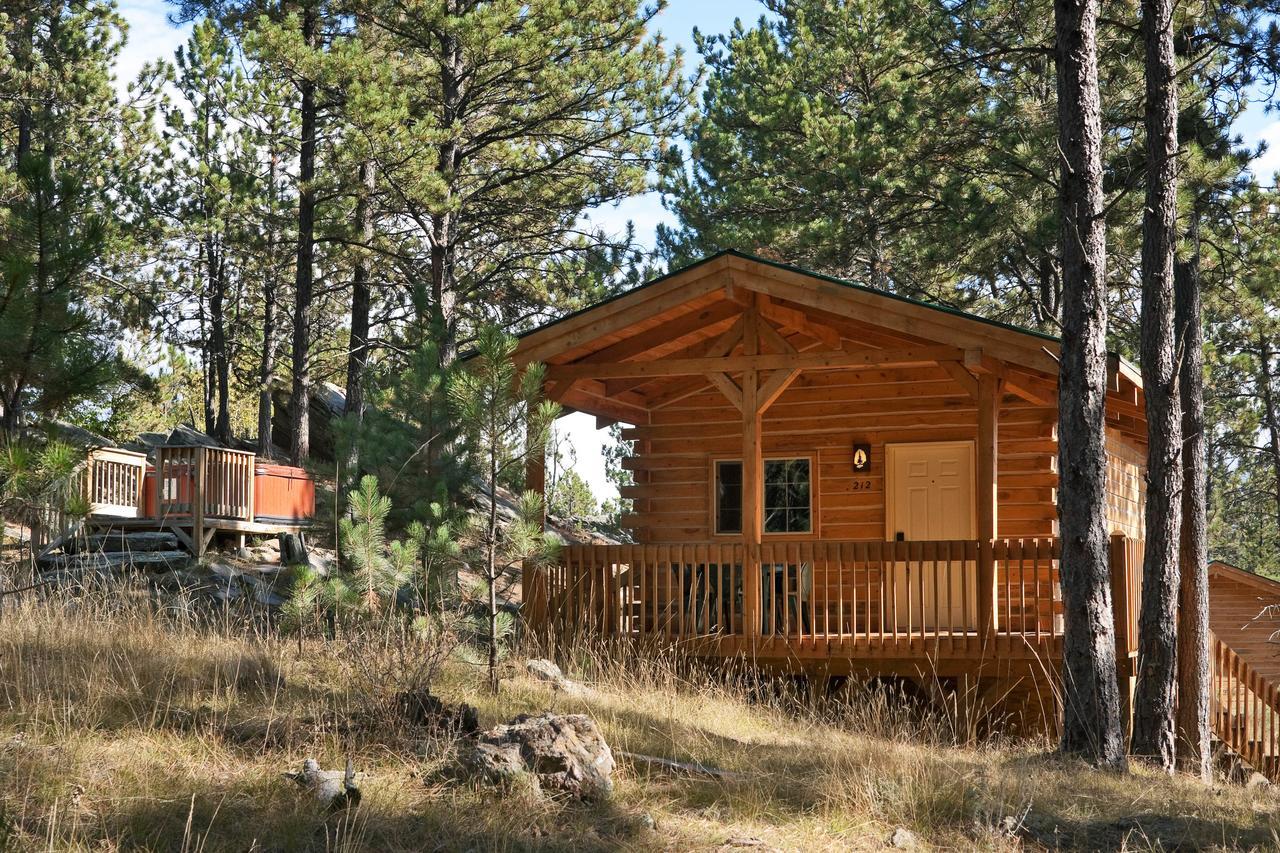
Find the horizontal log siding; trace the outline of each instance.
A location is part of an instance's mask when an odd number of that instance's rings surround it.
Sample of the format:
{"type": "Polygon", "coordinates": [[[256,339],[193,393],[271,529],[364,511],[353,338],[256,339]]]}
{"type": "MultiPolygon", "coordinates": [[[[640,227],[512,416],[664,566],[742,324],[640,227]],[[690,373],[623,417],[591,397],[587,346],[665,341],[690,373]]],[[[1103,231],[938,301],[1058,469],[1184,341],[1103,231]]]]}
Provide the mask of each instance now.
{"type": "Polygon", "coordinates": [[[1107,518],[1110,533],[1122,533],[1128,537],[1140,539],[1145,536],[1143,509],[1145,502],[1145,484],[1146,464],[1145,453],[1136,449],[1113,434],[1109,434],[1105,442],[1108,469],[1107,486],[1107,518]]]}
{"type": "MultiPolygon", "coordinates": [[[[884,539],[885,443],[976,439],[977,403],[941,368],[929,367],[886,370],[838,371],[802,374],[765,414],[764,422],[765,456],[811,456],[815,461],[817,527],[813,538],[832,540],[884,539]],[[852,443],[866,442],[872,445],[872,471],[856,476],[852,469],[852,443]]],[[[696,542],[716,539],[711,528],[711,460],[738,457],[741,451],[741,416],[717,390],[709,389],[652,412],[650,425],[625,430],[624,435],[637,441],[636,455],[623,463],[638,479],[623,495],[635,499],[634,513],[624,519],[640,542],[696,542]]],[[[1037,406],[1007,394],[1001,406],[999,440],[999,537],[1047,537],[1056,534],[1054,495],[1056,476],[1055,407],[1037,406]]]]}

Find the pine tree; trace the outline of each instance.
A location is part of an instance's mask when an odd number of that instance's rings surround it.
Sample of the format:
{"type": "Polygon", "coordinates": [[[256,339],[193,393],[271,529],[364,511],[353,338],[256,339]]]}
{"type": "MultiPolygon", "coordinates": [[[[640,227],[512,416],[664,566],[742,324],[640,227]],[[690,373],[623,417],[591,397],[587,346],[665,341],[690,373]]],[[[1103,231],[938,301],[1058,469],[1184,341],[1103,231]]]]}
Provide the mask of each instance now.
{"type": "Polygon", "coordinates": [[[147,86],[119,101],[111,84],[110,71],[122,43],[123,22],[111,4],[94,0],[70,0],[54,4],[21,1],[7,4],[8,21],[0,63],[7,120],[0,124],[0,348],[0,427],[11,436],[29,416],[67,416],[100,392],[140,380],[123,359],[119,344],[120,293],[113,293],[117,265],[126,259],[133,243],[120,211],[130,212],[137,161],[152,139],[152,90],[147,86]]]}
{"type": "Polygon", "coordinates": [[[680,227],[660,230],[660,246],[675,266],[727,247],[754,251],[886,289],[917,295],[953,296],[949,287],[976,241],[962,239],[950,226],[956,208],[982,192],[964,174],[970,158],[969,140],[954,131],[956,116],[968,113],[978,90],[973,76],[942,79],[932,74],[937,54],[930,48],[951,25],[941,11],[901,2],[771,0],[765,4],[773,14],[748,31],[739,24],[727,36],[694,36],[710,73],[690,134],[690,163],[669,162],[664,185],[680,227]]]}
{"type": "Polygon", "coordinates": [[[677,78],[677,63],[645,29],[659,9],[605,0],[552,0],[531,4],[440,0],[415,4],[409,16],[398,2],[368,2],[361,7],[360,34],[367,61],[344,66],[345,116],[365,140],[390,197],[385,202],[411,229],[396,257],[405,265],[414,325],[408,344],[415,349],[432,340],[442,368],[452,363],[474,324],[497,318],[511,324],[550,307],[570,307],[588,295],[574,290],[610,251],[630,249],[631,235],[607,235],[582,226],[584,211],[640,192],[676,125],[689,91],[677,78]]]}
{"type": "Polygon", "coordinates": [[[1062,551],[1060,566],[1065,623],[1062,684],[1064,713],[1061,748],[1064,753],[1081,755],[1099,766],[1120,768],[1125,765],[1125,746],[1121,730],[1109,566],[1109,541],[1104,517],[1106,498],[1105,404],[1107,367],[1106,256],[1103,213],[1101,105],[1097,63],[1098,0],[1054,0],[1058,89],[1059,148],[1062,156],[1061,201],[1063,291],[1059,391],[1059,510],[1062,551]]]}
{"type": "Polygon", "coordinates": [[[1145,545],[1138,650],[1138,674],[1134,700],[1133,754],[1149,759],[1168,773],[1174,769],[1176,751],[1174,718],[1176,693],[1177,606],[1179,583],[1183,438],[1178,363],[1187,354],[1178,351],[1178,337],[1174,324],[1174,266],[1177,235],[1178,157],[1177,125],[1178,105],[1173,33],[1173,3],[1166,0],[1143,0],[1142,21],[1146,61],[1146,203],[1143,221],[1141,353],[1148,436],[1147,487],[1145,513],[1145,545]]]}
{"type": "Polygon", "coordinates": [[[394,604],[396,594],[410,579],[416,570],[419,555],[417,541],[412,537],[406,540],[387,542],[386,523],[391,510],[391,499],[380,494],[376,477],[367,476],[361,479],[360,488],[350,494],[346,515],[339,521],[339,540],[342,552],[349,564],[352,584],[366,610],[372,613],[394,604]]]}
{"type": "Polygon", "coordinates": [[[472,515],[468,532],[473,543],[464,551],[464,559],[483,581],[488,620],[487,636],[489,685],[492,691],[498,692],[498,661],[502,638],[498,590],[508,567],[525,559],[545,559],[555,543],[544,534],[542,497],[530,491],[520,495],[516,519],[499,525],[499,487],[523,466],[529,455],[542,454],[559,407],[541,399],[544,370],[540,365],[528,365],[521,372],[513,362],[516,340],[495,326],[484,326],[478,332],[475,353],[448,384],[448,400],[478,472],[483,500],[480,511],[472,515]]]}

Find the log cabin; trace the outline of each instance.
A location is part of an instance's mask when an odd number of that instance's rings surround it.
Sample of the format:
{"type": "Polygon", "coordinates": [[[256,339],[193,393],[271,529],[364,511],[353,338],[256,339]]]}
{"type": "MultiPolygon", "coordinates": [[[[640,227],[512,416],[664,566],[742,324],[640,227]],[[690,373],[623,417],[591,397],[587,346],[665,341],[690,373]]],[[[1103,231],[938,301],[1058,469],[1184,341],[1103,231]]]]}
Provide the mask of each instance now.
{"type": "MultiPolygon", "coordinates": [[[[948,691],[977,701],[989,717],[1051,730],[1056,724],[1063,628],[1056,507],[1058,338],[733,251],[725,251],[521,336],[515,359],[546,365],[544,393],[567,411],[594,414],[598,427],[620,422],[633,450],[623,463],[635,481],[621,490],[633,508],[623,519],[634,545],[565,547],[554,565],[523,570],[524,613],[532,630],[562,633],[584,631],[671,644],[710,660],[743,661],[769,671],[906,680],[929,692],[948,691]]],[[[1119,673],[1131,696],[1137,657],[1137,615],[1141,581],[1146,431],[1141,373],[1114,355],[1108,361],[1106,406],[1107,506],[1119,673]]],[[[544,487],[540,459],[526,471],[529,488],[544,487]]],[[[1274,714],[1274,689],[1257,684],[1259,695],[1274,714]]]]}

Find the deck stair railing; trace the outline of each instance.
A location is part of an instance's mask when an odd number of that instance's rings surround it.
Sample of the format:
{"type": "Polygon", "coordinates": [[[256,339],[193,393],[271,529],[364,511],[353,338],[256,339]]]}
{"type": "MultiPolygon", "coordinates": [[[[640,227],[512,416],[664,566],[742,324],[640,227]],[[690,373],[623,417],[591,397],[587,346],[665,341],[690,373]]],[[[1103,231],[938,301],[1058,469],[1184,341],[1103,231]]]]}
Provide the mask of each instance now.
{"type": "Polygon", "coordinates": [[[145,513],[142,503],[143,482],[146,470],[146,455],[126,450],[112,449],[95,449],[88,454],[84,470],[84,488],[90,514],[134,518],[145,513]]]}
{"type": "Polygon", "coordinates": [[[61,480],[51,485],[41,497],[40,503],[34,508],[31,524],[33,546],[37,553],[45,552],[72,533],[83,517],[68,513],[67,508],[78,498],[83,500],[82,509],[89,515],[107,515],[125,518],[136,518],[145,512],[142,503],[143,484],[146,468],[146,454],[111,448],[97,448],[89,451],[85,459],[61,480]]]}
{"type": "Polygon", "coordinates": [[[1211,727],[1218,739],[1271,781],[1280,781],[1280,687],[1253,668],[1235,651],[1215,635],[1210,635],[1211,686],[1211,727]]]}

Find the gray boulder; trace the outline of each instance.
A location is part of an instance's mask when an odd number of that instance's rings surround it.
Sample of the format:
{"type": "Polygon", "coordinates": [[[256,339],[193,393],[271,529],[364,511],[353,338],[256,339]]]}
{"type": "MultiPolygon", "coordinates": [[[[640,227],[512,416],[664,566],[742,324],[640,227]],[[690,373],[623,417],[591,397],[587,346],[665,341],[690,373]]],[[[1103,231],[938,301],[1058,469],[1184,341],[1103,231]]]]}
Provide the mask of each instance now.
{"type": "Polygon", "coordinates": [[[537,716],[521,714],[507,724],[499,725],[461,746],[461,765],[467,774],[493,784],[509,784],[527,780],[538,791],[560,792],[585,800],[606,799],[613,791],[612,775],[615,768],[614,755],[593,721],[585,715],[561,715],[545,713],[537,716]]]}

